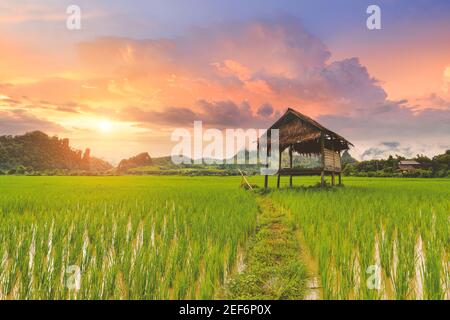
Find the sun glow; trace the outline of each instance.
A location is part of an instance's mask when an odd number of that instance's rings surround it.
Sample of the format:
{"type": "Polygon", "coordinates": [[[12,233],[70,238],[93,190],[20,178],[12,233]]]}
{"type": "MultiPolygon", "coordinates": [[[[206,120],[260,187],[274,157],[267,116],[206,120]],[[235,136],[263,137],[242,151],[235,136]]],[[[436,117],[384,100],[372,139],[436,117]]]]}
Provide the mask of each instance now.
{"type": "Polygon", "coordinates": [[[112,125],[110,121],[106,120],[101,120],[98,125],[99,130],[104,133],[110,132],[112,128],[112,125]]]}
{"type": "Polygon", "coordinates": [[[447,93],[450,91],[450,66],[447,66],[445,70],[444,71],[444,81],[443,90],[446,94],[447,93]]]}

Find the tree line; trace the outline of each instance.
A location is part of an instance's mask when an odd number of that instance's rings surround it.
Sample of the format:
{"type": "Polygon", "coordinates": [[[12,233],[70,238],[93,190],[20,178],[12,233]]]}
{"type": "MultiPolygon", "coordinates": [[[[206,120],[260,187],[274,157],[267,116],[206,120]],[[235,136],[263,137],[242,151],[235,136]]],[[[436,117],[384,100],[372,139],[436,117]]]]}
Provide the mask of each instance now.
{"type": "Polygon", "coordinates": [[[58,174],[67,172],[84,174],[105,172],[113,168],[108,162],[91,156],[90,149],[86,149],[84,152],[71,148],[69,144],[69,139],[61,139],[55,136],[51,137],[40,131],[34,131],[23,135],[11,136],[12,135],[0,136],[0,174],[36,174],[41,173],[52,174],[50,173],[58,174]]]}
{"type": "Polygon", "coordinates": [[[406,160],[406,158],[398,155],[394,156],[390,155],[387,159],[360,161],[358,161],[351,157],[348,152],[344,152],[342,158],[343,168],[343,174],[349,176],[374,177],[409,177],[434,178],[450,177],[450,150],[447,150],[445,153],[437,155],[432,158],[430,158],[424,155],[418,155],[412,159],[420,163],[420,168],[408,171],[400,170],[399,165],[400,161],[406,160]]]}
{"type": "MultiPolygon", "coordinates": [[[[113,166],[106,161],[90,156],[90,148],[84,151],[73,149],[69,144],[69,139],[61,139],[55,136],[51,137],[39,130],[22,135],[14,136],[0,136],[0,174],[68,175],[114,174],[113,166]]],[[[422,155],[418,155],[413,159],[421,164],[418,170],[405,171],[399,170],[399,162],[407,159],[401,156],[390,156],[386,159],[361,161],[357,161],[346,150],[342,156],[343,174],[349,176],[374,177],[421,177],[425,178],[438,177],[450,177],[450,149],[443,154],[437,155],[432,158],[422,155]]],[[[138,156],[122,160],[119,165],[117,173],[130,173],[130,169],[137,167],[142,167],[147,170],[137,170],[136,173],[145,174],[157,170],[159,175],[165,172],[174,174],[186,171],[190,174],[196,175],[201,174],[220,174],[231,175],[238,174],[237,167],[249,174],[258,174],[260,166],[247,164],[237,165],[225,164],[208,166],[204,165],[173,165],[168,157],[153,160],[147,153],[143,153],[138,156]]],[[[293,160],[295,166],[310,168],[319,166],[320,162],[318,158],[296,155],[293,160]]],[[[283,156],[283,166],[287,166],[288,158],[283,156]]],[[[246,151],[245,157],[251,157],[250,152],[246,151]]]]}

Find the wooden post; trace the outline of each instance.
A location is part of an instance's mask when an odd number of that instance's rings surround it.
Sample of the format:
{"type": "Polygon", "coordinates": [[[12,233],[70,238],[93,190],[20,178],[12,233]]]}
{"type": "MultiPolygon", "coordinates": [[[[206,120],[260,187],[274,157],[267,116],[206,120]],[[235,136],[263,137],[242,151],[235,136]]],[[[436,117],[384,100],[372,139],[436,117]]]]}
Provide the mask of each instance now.
{"type": "Polygon", "coordinates": [[[260,163],[260,141],[258,136],[257,141],[257,150],[256,159],[257,157],[256,162],[258,166],[260,163]]]}
{"type": "Polygon", "coordinates": [[[335,186],[335,170],[336,168],[335,163],[335,159],[334,144],[334,140],[332,136],[331,138],[331,142],[333,158],[333,169],[331,179],[332,177],[332,186],[335,186]]]}
{"type": "Polygon", "coordinates": [[[341,171],[340,173],[339,171],[338,176],[338,182],[341,187],[342,184],[341,171]]]}
{"type": "MultiPolygon", "coordinates": [[[[269,147],[270,135],[269,131],[267,131],[266,142],[266,162],[267,162],[266,167],[268,170],[269,166],[269,147]]],[[[268,176],[266,173],[264,181],[264,189],[267,190],[268,188],[268,176]]]]}
{"type": "MultiPolygon", "coordinates": [[[[294,168],[293,167],[293,147],[291,144],[289,147],[289,153],[290,169],[294,168]]],[[[294,176],[290,175],[290,185],[291,189],[293,185],[293,177],[294,176]]]]}
{"type": "Polygon", "coordinates": [[[322,160],[322,164],[321,181],[321,186],[324,187],[325,185],[325,153],[324,148],[325,150],[324,143],[324,135],[325,134],[321,133],[320,142],[321,152],[322,160]]]}
{"type": "Polygon", "coordinates": [[[277,188],[280,188],[280,182],[281,176],[280,172],[282,163],[282,152],[280,147],[279,154],[279,165],[277,181],[277,188]]]}

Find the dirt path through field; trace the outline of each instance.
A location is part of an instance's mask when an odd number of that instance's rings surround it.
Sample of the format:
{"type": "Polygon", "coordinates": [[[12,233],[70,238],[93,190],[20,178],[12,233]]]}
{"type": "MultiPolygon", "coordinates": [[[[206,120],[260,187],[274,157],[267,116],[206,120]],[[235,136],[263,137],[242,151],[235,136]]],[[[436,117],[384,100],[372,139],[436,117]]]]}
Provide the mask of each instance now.
{"type": "Polygon", "coordinates": [[[290,212],[275,204],[266,196],[258,196],[258,204],[260,211],[258,217],[256,234],[252,238],[246,251],[244,270],[233,275],[226,285],[225,290],[225,297],[231,299],[302,299],[310,297],[311,293],[308,287],[309,272],[301,254],[299,239],[289,219],[290,212]]]}

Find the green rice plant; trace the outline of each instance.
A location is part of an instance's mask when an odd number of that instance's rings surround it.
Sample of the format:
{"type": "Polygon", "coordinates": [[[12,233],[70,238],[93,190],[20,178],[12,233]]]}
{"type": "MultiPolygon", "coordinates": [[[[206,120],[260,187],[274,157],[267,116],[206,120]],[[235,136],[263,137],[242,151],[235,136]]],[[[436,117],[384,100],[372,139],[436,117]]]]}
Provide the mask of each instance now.
{"type": "MultiPolygon", "coordinates": [[[[445,299],[446,277],[448,273],[450,209],[450,179],[404,179],[346,178],[344,188],[324,189],[309,187],[291,189],[285,188],[270,193],[270,198],[292,211],[294,221],[305,236],[305,241],[313,254],[318,260],[325,298],[338,299],[379,299],[385,297],[392,299],[445,299]],[[379,265],[381,272],[381,289],[366,285],[373,279],[371,271],[373,265],[379,265]],[[419,254],[418,239],[423,239],[419,254]],[[423,257],[424,267],[420,266],[419,257],[423,257]],[[421,270],[419,280],[415,275],[421,270]]],[[[301,177],[303,183],[312,186],[318,179],[314,177],[301,177]]]]}
{"type": "Polygon", "coordinates": [[[225,274],[233,269],[239,248],[243,247],[255,229],[257,208],[253,195],[238,188],[239,178],[135,177],[1,177],[0,185],[0,299],[211,299],[225,280],[225,274]]]}

